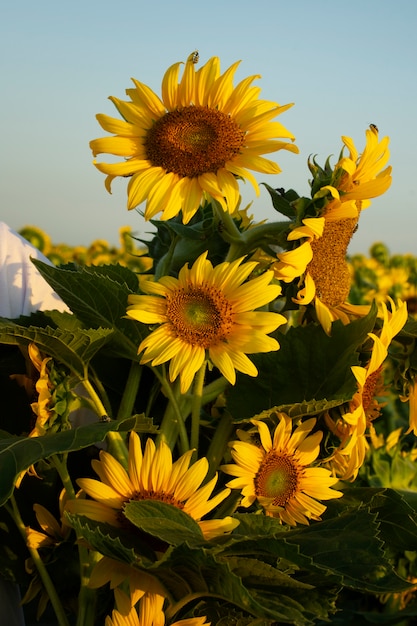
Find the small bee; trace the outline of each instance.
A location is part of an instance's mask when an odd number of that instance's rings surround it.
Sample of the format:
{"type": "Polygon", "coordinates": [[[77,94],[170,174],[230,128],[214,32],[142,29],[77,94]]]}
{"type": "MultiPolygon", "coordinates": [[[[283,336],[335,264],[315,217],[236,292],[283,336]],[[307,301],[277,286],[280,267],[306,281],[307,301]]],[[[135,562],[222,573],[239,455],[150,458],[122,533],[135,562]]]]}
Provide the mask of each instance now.
{"type": "Polygon", "coordinates": [[[375,124],[371,123],[370,122],[369,126],[371,130],[377,133],[379,132],[378,128],[375,124]]]}
{"type": "Polygon", "coordinates": [[[199,54],[198,50],[195,50],[188,56],[187,61],[194,63],[192,64],[197,64],[199,60],[199,54]]]}

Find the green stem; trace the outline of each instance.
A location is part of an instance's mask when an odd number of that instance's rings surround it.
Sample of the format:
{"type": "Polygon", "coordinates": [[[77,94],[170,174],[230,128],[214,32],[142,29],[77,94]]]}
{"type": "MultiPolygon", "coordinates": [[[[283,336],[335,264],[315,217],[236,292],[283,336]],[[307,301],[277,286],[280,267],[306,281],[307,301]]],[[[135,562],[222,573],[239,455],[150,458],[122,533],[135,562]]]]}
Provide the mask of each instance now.
{"type": "Polygon", "coordinates": [[[225,451],[227,448],[230,437],[233,431],[233,422],[232,417],[229,412],[225,411],[219,421],[215,429],[213,437],[206,455],[209,465],[209,470],[206,477],[206,481],[210,480],[215,474],[224,456],[225,451]]]}
{"type": "MultiPolygon", "coordinates": [[[[109,431],[106,436],[108,444],[108,450],[119,462],[123,467],[127,468],[128,451],[126,443],[121,433],[114,431],[109,431]]],[[[98,415],[102,417],[107,417],[107,413],[101,400],[87,376],[82,382],[95,408],[98,415]]]]}
{"type": "MultiPolygon", "coordinates": [[[[239,230],[230,213],[223,211],[222,207],[216,201],[212,201],[212,204],[217,217],[222,226],[221,236],[230,246],[226,260],[230,260],[228,257],[235,248],[239,248],[242,240],[242,234],[239,230]]],[[[233,256],[233,258],[239,258],[234,256],[233,256]]]]}
{"type": "Polygon", "coordinates": [[[7,506],[6,507],[14,521],[27,547],[34,564],[38,572],[55,613],[57,620],[57,626],[70,626],[63,607],[53,583],[41,558],[37,549],[28,546],[27,543],[26,527],[22,519],[14,496],[10,496],[11,508],[7,506]]]}
{"type": "MultiPolygon", "coordinates": [[[[94,623],[96,608],[96,591],[88,587],[92,568],[99,557],[98,553],[91,551],[80,542],[78,548],[80,572],[80,589],[78,597],[78,605],[77,626],[88,626],[94,623]]],[[[68,472],[66,461],[67,455],[63,455],[62,461],[58,455],[54,455],[52,459],[60,477],[69,499],[74,499],[76,496],[70,476],[68,472]]]]}
{"type": "Polygon", "coordinates": [[[204,405],[214,400],[222,393],[223,393],[230,384],[223,376],[221,376],[204,387],[203,391],[203,395],[202,404],[204,405]]]}
{"type": "Polygon", "coordinates": [[[67,493],[69,499],[75,499],[76,496],[73,484],[68,472],[67,464],[67,460],[68,454],[62,455],[62,461],[60,456],[56,454],[51,457],[51,459],[57,471],[65,489],[67,493]]]}
{"type": "Polygon", "coordinates": [[[92,569],[101,556],[96,552],[89,552],[87,548],[84,547],[80,553],[80,587],[78,607],[78,612],[76,626],[89,626],[95,623],[97,598],[97,591],[88,586],[90,579],[92,569]]]}
{"type": "Polygon", "coordinates": [[[200,368],[195,377],[194,383],[191,416],[191,435],[190,442],[191,448],[195,450],[194,457],[198,458],[199,439],[200,417],[202,403],[204,382],[207,364],[206,359],[200,368]]]}
{"type": "Polygon", "coordinates": [[[94,387],[86,375],[85,378],[81,381],[95,409],[98,416],[102,418],[103,417],[107,417],[107,412],[101,400],[94,387]]]}
{"type": "Polygon", "coordinates": [[[178,382],[172,384],[168,381],[165,368],[164,366],[162,375],[158,370],[158,368],[154,368],[154,372],[160,381],[163,389],[169,401],[169,403],[165,412],[160,428],[160,434],[158,435],[157,442],[164,441],[172,450],[176,443],[179,435],[181,454],[189,450],[190,446],[182,412],[183,405],[185,398],[181,395],[178,382]]]}
{"type": "Polygon", "coordinates": [[[132,414],[139,386],[142,373],[142,367],[138,361],[132,361],[122,398],[117,415],[117,419],[129,418],[132,414]]]}

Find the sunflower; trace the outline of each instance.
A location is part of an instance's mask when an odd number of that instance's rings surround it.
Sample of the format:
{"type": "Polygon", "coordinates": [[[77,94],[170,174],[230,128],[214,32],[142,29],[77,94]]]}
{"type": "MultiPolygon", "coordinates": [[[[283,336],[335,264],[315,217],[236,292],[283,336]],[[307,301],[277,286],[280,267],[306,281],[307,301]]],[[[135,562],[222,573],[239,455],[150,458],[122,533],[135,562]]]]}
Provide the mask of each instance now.
{"type": "Polygon", "coordinates": [[[415,436],[417,436],[417,377],[413,382],[409,384],[408,397],[402,399],[403,402],[408,400],[409,404],[409,428],[406,434],[408,434],[412,431],[415,436]]]}
{"type": "Polygon", "coordinates": [[[266,335],[286,322],[286,318],[278,313],[252,311],[275,299],[281,292],[281,286],[270,284],[274,272],[268,271],[242,284],[257,266],[256,262],[242,263],[243,258],[230,262],[225,262],[213,267],[205,252],[194,263],[190,270],[187,263],[180,271],[178,278],[164,276],[156,282],[150,280],[141,283],[142,291],[150,295],[130,295],[128,301],[127,316],[138,321],[148,324],[160,324],[157,328],[141,342],[138,352],[144,352],[141,362],[157,365],[170,361],[169,375],[172,382],[180,375],[181,393],[186,393],[207,356],[231,384],[235,383],[237,370],[251,376],[257,376],[257,369],[246,355],[261,352],[267,352],[279,349],[278,341],[266,335]]]}
{"type": "MultiPolygon", "coordinates": [[[[131,605],[129,597],[120,590],[115,590],[116,609],[112,611],[112,615],[105,618],[105,626],[165,626],[165,615],[163,609],[165,598],[157,594],[151,593],[145,594],[140,601],[138,610],[131,605]]],[[[210,622],[206,622],[206,617],[197,617],[176,621],[170,626],[210,626],[210,622]]]]}
{"type": "Polygon", "coordinates": [[[42,531],[38,531],[30,527],[26,527],[26,537],[27,545],[31,548],[38,549],[42,547],[51,547],[56,545],[67,539],[70,533],[70,528],[66,522],[63,513],[67,499],[67,491],[63,489],[59,497],[59,505],[60,519],[58,520],[43,506],[39,504],[33,505],[37,521],[42,531]]]}
{"type": "Polygon", "coordinates": [[[357,227],[360,212],[370,204],[370,199],[384,193],[391,184],[391,166],[384,168],[389,158],[388,137],[378,140],[378,132],[374,126],[366,131],[366,146],[363,153],[360,157],[351,138],[342,137],[344,145],[349,151],[349,157],[341,156],[332,173],[331,184],[321,186],[312,199],[320,202],[325,197],[325,204],[318,217],[302,219],[302,225],[291,230],[287,238],[289,242],[296,241],[294,248],[279,254],[274,269],[276,278],[288,283],[300,276],[298,295],[294,300],[297,304],[304,305],[314,302],[317,316],[325,331],[330,334],[331,323],[340,318],[344,323],[348,323],[351,315],[365,315],[370,308],[365,306],[360,307],[349,305],[347,301],[351,285],[351,273],[345,257],[349,243],[357,227]]]}
{"type": "Polygon", "coordinates": [[[261,90],[251,84],[259,75],[249,76],[234,87],[233,78],[239,63],[235,63],[221,75],[219,57],[213,57],[196,72],[195,67],[195,55],[190,55],[184,67],[182,78],[178,80],[181,63],[174,63],[164,75],[160,99],[148,86],[133,79],[134,88],[125,90],[131,101],[124,101],[114,97],[110,98],[124,120],[116,119],[103,114],[97,115],[97,119],[104,130],[115,135],[90,141],[90,146],[95,156],[102,153],[125,157],[122,163],[95,163],[96,167],[107,175],[106,188],[110,191],[112,180],[118,176],[131,176],[128,187],[128,209],[133,209],[146,200],[145,219],[151,219],[161,211],[163,220],[169,219],[182,212],[183,223],[188,223],[206,195],[216,199],[225,211],[234,212],[239,198],[237,179],[249,179],[259,196],[259,188],[254,177],[248,169],[267,174],[276,174],[281,171],[277,164],[261,155],[283,149],[298,153],[298,148],[287,140],[294,141],[294,137],[281,123],[270,121],[293,105],[280,106],[276,103],[258,99],[261,90]]]}
{"type": "Polygon", "coordinates": [[[330,416],[326,416],[326,421],[329,428],[342,441],[330,459],[330,465],[335,473],[343,480],[354,480],[365,459],[366,452],[369,447],[366,436],[366,431],[370,428],[372,420],[379,416],[382,406],[377,400],[378,396],[384,395],[383,364],[388,355],[388,348],[392,340],[400,331],[407,320],[407,308],[405,303],[399,301],[398,306],[390,299],[391,311],[389,311],[384,303],[381,304],[383,323],[379,336],[374,333],[368,333],[369,338],[373,341],[373,345],[369,361],[364,367],[358,366],[352,366],[352,372],[356,379],[358,388],[349,405],[348,411],[337,420],[333,420],[330,416]]]}
{"type": "Polygon", "coordinates": [[[243,496],[241,506],[248,507],[257,500],[263,507],[267,515],[279,518],[284,522],[292,525],[309,523],[309,519],[318,520],[327,507],[317,501],[341,497],[343,492],[330,489],[337,481],[327,469],[315,466],[307,467],[316,461],[320,451],[320,442],[324,433],[320,431],[310,434],[316,423],[315,417],[302,422],[292,433],[293,427],[291,418],[281,413],[272,439],[265,421],[251,420],[259,431],[260,445],[244,441],[233,441],[231,452],[235,464],[229,464],[222,467],[223,471],[236,477],[226,485],[232,488],[240,489],[243,496]]]}
{"type": "Polygon", "coordinates": [[[189,468],[193,450],[188,451],[173,463],[171,451],[165,443],[161,442],[157,448],[153,440],[148,437],[143,454],[139,436],[131,431],[129,441],[128,466],[127,472],[113,456],[104,450],[100,450],[100,460],[93,460],[92,465],[101,480],[82,478],[77,481],[82,490],[93,499],[78,499],[69,501],[66,507],[67,511],[119,527],[126,526],[127,520],[123,514],[124,505],[131,501],[158,500],[175,506],[197,521],[204,537],[208,539],[232,530],[239,523],[229,517],[216,520],[200,520],[229,495],[231,489],[224,489],[209,500],[217,480],[217,475],[203,486],[200,486],[208,473],[208,460],[204,456],[189,468]]]}

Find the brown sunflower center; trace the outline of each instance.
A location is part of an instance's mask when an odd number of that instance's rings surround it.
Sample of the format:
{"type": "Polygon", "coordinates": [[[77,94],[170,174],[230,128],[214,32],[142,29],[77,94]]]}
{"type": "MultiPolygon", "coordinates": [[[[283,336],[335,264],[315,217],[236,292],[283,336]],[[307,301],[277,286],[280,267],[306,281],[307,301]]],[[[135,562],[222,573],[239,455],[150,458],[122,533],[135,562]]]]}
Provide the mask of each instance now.
{"type": "Polygon", "coordinates": [[[140,492],[135,492],[131,500],[137,501],[150,500],[154,500],[170,504],[180,509],[184,509],[184,503],[175,498],[172,493],[168,493],[156,491],[144,490],[140,492]]]}
{"type": "Polygon", "coordinates": [[[378,402],[376,396],[383,394],[384,390],[383,383],[383,374],[382,376],[383,369],[381,365],[377,370],[368,376],[365,382],[362,394],[362,403],[368,422],[379,416],[382,407],[378,402]]]}
{"type": "Polygon", "coordinates": [[[245,133],[232,118],[219,110],[200,106],[188,106],[167,113],[156,121],[148,131],[145,141],[146,156],[152,165],[161,167],[168,172],[172,172],[182,177],[192,178],[210,172],[215,173],[236,156],[244,145],[245,133]]]}
{"type": "Polygon", "coordinates": [[[207,285],[191,286],[187,289],[182,288],[177,290],[167,297],[166,314],[171,323],[172,329],[176,337],[189,344],[202,346],[206,349],[226,339],[234,325],[234,317],[232,305],[225,297],[223,293],[215,287],[207,285]]]}
{"type": "Polygon", "coordinates": [[[267,454],[260,467],[255,477],[255,492],[258,497],[271,498],[273,506],[280,506],[284,507],[297,491],[299,483],[300,468],[293,457],[283,453],[279,454],[273,451],[267,454]]]}
{"type": "Polygon", "coordinates": [[[348,266],[346,262],[346,251],[357,223],[357,218],[351,218],[334,221],[327,221],[324,228],[322,237],[310,243],[313,253],[313,258],[308,267],[308,271],[314,280],[318,296],[323,303],[329,306],[336,306],[346,301],[350,290],[351,278],[348,266]]]}

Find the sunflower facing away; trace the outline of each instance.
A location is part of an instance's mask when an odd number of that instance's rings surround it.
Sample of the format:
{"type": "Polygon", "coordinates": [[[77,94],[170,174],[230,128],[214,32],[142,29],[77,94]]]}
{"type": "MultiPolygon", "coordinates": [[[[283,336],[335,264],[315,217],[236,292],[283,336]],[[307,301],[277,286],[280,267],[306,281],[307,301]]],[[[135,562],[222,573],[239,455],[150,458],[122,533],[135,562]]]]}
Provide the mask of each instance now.
{"type": "Polygon", "coordinates": [[[267,515],[279,518],[284,522],[294,526],[298,523],[309,524],[309,519],[318,520],[327,507],[317,501],[341,497],[343,493],[330,488],[337,482],[328,469],[317,467],[309,467],[318,457],[323,433],[320,431],[310,434],[317,421],[313,418],[309,419],[302,423],[292,432],[292,419],[282,413],[278,415],[280,420],[275,430],[272,438],[267,425],[263,422],[256,420],[251,421],[259,430],[260,445],[246,441],[233,441],[231,452],[235,464],[229,464],[222,467],[223,471],[237,477],[226,484],[231,488],[240,489],[243,497],[241,505],[247,508],[257,500],[263,507],[267,515]]]}
{"type": "Polygon", "coordinates": [[[193,451],[188,451],[173,463],[170,448],[162,441],[157,448],[152,440],[148,437],[143,454],[139,436],[132,431],[129,438],[128,471],[110,454],[104,450],[100,450],[100,460],[93,460],[91,465],[101,480],[82,478],[77,481],[82,490],[92,499],[78,499],[69,501],[66,507],[67,511],[119,527],[128,524],[123,514],[124,505],[130,501],[158,500],[175,506],[197,521],[205,538],[208,539],[230,531],[238,525],[237,521],[229,517],[216,520],[201,520],[230,494],[230,489],[224,489],[209,500],[217,480],[217,475],[200,488],[208,471],[208,462],[205,456],[189,467],[193,451]]]}
{"type": "Polygon", "coordinates": [[[359,470],[364,462],[366,452],[369,447],[367,440],[367,430],[371,426],[372,420],[379,416],[382,408],[376,397],[384,394],[383,364],[388,355],[388,348],[393,338],[398,334],[405,324],[408,316],[406,303],[399,301],[397,306],[390,298],[391,312],[384,303],[380,304],[383,320],[383,324],[379,335],[372,333],[367,334],[373,343],[370,359],[364,367],[358,366],[352,366],[352,372],[356,379],[358,388],[353,398],[349,404],[349,410],[340,418],[335,421],[327,414],[326,419],[327,424],[332,432],[339,437],[341,442],[329,461],[329,465],[334,473],[343,480],[355,480],[359,470]]]}
{"type": "Polygon", "coordinates": [[[314,302],[318,318],[326,332],[330,332],[331,323],[340,318],[344,323],[348,323],[350,314],[364,315],[369,307],[352,307],[346,303],[351,285],[351,277],[346,258],[346,251],[357,226],[361,211],[370,205],[370,199],[383,194],[391,184],[391,166],[385,167],[390,155],[388,146],[389,138],[378,139],[378,132],[374,127],[366,130],[366,145],[363,153],[359,156],[351,138],[342,137],[343,143],[349,151],[349,156],[340,158],[334,169],[331,184],[321,187],[313,198],[319,199],[327,196],[328,200],[319,217],[302,219],[303,225],[292,230],[287,239],[296,242],[293,249],[277,255],[279,260],[274,267],[276,278],[288,283],[300,276],[300,289],[294,301],[298,304],[305,305],[314,302]]]}
{"type": "Polygon", "coordinates": [[[298,148],[287,140],[294,141],[294,137],[281,123],[270,121],[293,105],[280,106],[276,103],[258,99],[260,88],[251,85],[259,76],[250,76],[234,87],[233,78],[239,63],[235,63],[221,75],[219,57],[213,57],[196,72],[195,67],[196,55],[191,54],[185,64],[182,76],[179,81],[180,62],[172,65],[164,75],[160,98],[146,85],[133,78],[134,88],[125,90],[131,101],[109,97],[124,120],[116,119],[100,113],[97,118],[103,129],[115,136],[96,139],[89,143],[94,155],[105,153],[126,158],[122,163],[95,163],[96,167],[107,175],[106,187],[109,192],[112,180],[118,176],[131,177],[128,186],[128,209],[133,209],[146,200],[145,219],[151,219],[161,211],[163,220],[170,219],[182,211],[183,222],[187,224],[197,210],[203,198],[207,195],[217,200],[225,211],[234,212],[239,199],[238,178],[249,180],[259,195],[258,183],[248,169],[267,174],[276,174],[281,171],[277,164],[261,155],[284,149],[297,153],[298,148]]]}
{"type": "Polygon", "coordinates": [[[127,316],[146,324],[159,324],[158,328],[141,342],[138,352],[144,352],[141,361],[155,366],[170,361],[169,375],[172,382],[180,375],[181,393],[186,393],[207,356],[229,382],[234,385],[236,377],[235,370],[253,376],[257,376],[257,370],[246,354],[279,350],[278,341],[266,335],[287,321],[281,314],[253,310],[273,301],[281,292],[281,286],[270,284],[274,272],[268,271],[257,277],[244,282],[257,266],[257,262],[242,263],[243,258],[230,262],[223,262],[213,268],[206,251],[194,263],[190,270],[187,263],[180,271],[178,278],[164,276],[156,282],[149,280],[141,283],[143,292],[153,295],[130,295],[128,301],[127,316]]]}

